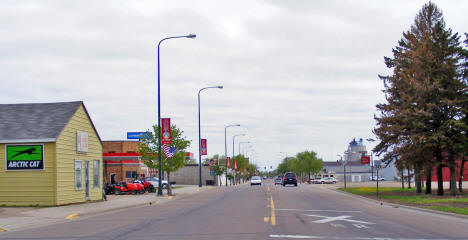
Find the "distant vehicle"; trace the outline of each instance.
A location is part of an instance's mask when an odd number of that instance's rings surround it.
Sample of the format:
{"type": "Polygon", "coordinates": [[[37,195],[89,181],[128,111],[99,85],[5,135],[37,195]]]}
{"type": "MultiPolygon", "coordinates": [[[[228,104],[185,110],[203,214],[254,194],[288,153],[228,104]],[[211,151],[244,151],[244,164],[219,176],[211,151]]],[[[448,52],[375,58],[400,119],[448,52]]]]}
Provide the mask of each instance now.
{"type": "MultiPolygon", "coordinates": [[[[159,179],[155,177],[145,177],[140,180],[151,182],[150,183],[156,188],[158,188],[159,184],[159,179]]],[[[162,180],[161,184],[163,189],[167,188],[168,184],[168,181],[164,180],[162,180]]]]}
{"type": "Polygon", "coordinates": [[[315,184],[321,184],[322,182],[322,178],[316,178],[312,180],[312,183],[315,184]]]}
{"type": "MultiPolygon", "coordinates": [[[[377,181],[377,176],[372,176],[374,177],[370,177],[369,180],[372,181],[377,181]]],[[[378,179],[380,181],[385,181],[385,178],[380,176],[378,179]]]]}
{"type": "Polygon", "coordinates": [[[321,179],[321,183],[324,184],[324,183],[327,184],[334,184],[338,181],[334,178],[332,177],[326,177],[321,179]]]}
{"type": "Polygon", "coordinates": [[[296,174],[292,172],[289,172],[285,174],[283,180],[282,185],[285,186],[288,184],[292,184],[296,186],[297,188],[297,179],[296,174]]]}
{"type": "Polygon", "coordinates": [[[283,180],[282,176],[277,176],[275,180],[275,185],[279,184],[280,186],[282,184],[282,180],[283,180]]]}
{"type": "Polygon", "coordinates": [[[262,180],[260,176],[252,176],[251,181],[250,179],[251,185],[251,186],[254,185],[260,185],[262,184],[262,180]]]}

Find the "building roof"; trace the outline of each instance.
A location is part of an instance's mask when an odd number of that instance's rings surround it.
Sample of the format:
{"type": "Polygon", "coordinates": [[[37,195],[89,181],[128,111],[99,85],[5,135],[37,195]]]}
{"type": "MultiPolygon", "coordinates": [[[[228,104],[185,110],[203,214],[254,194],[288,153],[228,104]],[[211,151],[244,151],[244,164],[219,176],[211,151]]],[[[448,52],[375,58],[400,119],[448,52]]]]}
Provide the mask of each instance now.
{"type": "Polygon", "coordinates": [[[61,133],[79,107],[82,105],[100,141],[100,138],[82,101],[76,101],[74,102],[38,103],[16,104],[0,104],[0,143],[43,142],[55,142],[60,133],[61,133]]]}

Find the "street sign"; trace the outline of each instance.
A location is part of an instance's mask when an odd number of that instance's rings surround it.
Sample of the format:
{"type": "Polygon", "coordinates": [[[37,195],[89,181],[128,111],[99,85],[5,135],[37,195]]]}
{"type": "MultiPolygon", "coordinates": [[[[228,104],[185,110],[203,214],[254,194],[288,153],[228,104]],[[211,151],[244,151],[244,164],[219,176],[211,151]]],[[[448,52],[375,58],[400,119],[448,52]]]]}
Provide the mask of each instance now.
{"type": "Polygon", "coordinates": [[[375,160],[374,163],[375,167],[380,169],[381,167],[382,169],[382,161],[380,160],[375,160]]]}
{"type": "Polygon", "coordinates": [[[149,133],[147,132],[127,132],[127,139],[134,139],[149,138],[149,133]]]}
{"type": "Polygon", "coordinates": [[[370,162],[370,157],[368,156],[362,156],[361,159],[361,164],[364,165],[371,163],[370,162]]]}

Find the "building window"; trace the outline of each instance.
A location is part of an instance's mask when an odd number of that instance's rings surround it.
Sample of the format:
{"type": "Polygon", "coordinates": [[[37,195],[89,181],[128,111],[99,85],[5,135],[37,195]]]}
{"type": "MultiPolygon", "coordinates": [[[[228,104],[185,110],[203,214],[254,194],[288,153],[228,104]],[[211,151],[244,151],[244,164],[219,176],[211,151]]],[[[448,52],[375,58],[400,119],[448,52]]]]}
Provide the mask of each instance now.
{"type": "Polygon", "coordinates": [[[82,182],[83,179],[82,174],[82,161],[80,160],[75,160],[75,189],[77,190],[81,190],[83,185],[82,182]]]}
{"type": "Polygon", "coordinates": [[[94,160],[93,163],[93,182],[94,180],[93,184],[94,188],[99,188],[100,186],[100,179],[99,181],[100,175],[100,161],[98,160],[94,160]]]}
{"type": "Polygon", "coordinates": [[[126,171],[126,178],[136,178],[137,176],[137,172],[135,171],[126,171]]]}

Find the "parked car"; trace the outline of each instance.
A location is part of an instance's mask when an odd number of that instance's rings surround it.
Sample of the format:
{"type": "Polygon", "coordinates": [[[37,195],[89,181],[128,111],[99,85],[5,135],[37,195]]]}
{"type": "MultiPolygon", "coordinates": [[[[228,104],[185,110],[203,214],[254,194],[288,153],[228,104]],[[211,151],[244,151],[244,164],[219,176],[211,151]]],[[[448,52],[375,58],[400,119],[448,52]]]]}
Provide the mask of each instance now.
{"type": "MultiPolygon", "coordinates": [[[[159,184],[159,179],[155,177],[145,177],[140,180],[151,182],[150,183],[155,187],[153,188],[158,188],[159,184]]],[[[163,189],[167,188],[168,184],[169,184],[167,180],[162,180],[161,184],[163,189]]]]}
{"type": "Polygon", "coordinates": [[[296,174],[292,172],[287,172],[289,173],[285,173],[283,180],[282,185],[285,186],[289,184],[292,184],[296,186],[297,188],[297,179],[296,174]]]}
{"type": "MultiPolygon", "coordinates": [[[[370,179],[368,180],[373,181],[377,181],[377,176],[373,176],[368,178],[370,179]]],[[[380,176],[378,179],[380,181],[385,181],[385,178],[380,176]]]]}
{"type": "Polygon", "coordinates": [[[283,180],[282,176],[277,176],[275,180],[275,185],[279,184],[280,186],[282,184],[282,180],[283,180]]]}
{"type": "Polygon", "coordinates": [[[252,176],[250,182],[251,182],[251,186],[254,185],[260,185],[262,184],[262,180],[260,176],[252,176]]]}
{"type": "Polygon", "coordinates": [[[321,184],[322,182],[322,178],[316,178],[312,180],[312,183],[315,184],[321,184]]]}
{"type": "Polygon", "coordinates": [[[324,183],[327,184],[334,184],[338,181],[334,178],[332,177],[324,177],[326,178],[322,178],[321,183],[324,184],[324,183]]]}

